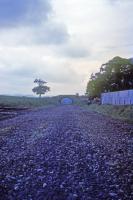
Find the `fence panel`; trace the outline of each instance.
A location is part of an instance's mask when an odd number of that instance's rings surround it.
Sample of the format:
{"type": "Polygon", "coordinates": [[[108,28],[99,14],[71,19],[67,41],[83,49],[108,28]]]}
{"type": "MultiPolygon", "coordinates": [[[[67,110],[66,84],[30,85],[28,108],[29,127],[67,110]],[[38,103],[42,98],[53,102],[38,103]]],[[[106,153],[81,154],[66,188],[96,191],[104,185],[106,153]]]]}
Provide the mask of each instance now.
{"type": "Polygon", "coordinates": [[[101,98],[102,104],[106,104],[119,105],[133,105],[133,90],[127,90],[123,91],[112,92],[106,93],[102,93],[101,98]]]}

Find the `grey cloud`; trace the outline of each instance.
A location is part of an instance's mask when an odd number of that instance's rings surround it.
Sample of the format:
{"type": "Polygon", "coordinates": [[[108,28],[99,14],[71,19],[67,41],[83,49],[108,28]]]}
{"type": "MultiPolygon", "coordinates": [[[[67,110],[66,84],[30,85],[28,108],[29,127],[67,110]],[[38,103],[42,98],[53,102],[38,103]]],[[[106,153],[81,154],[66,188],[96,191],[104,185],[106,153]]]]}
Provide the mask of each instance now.
{"type": "Polygon", "coordinates": [[[37,70],[33,68],[26,66],[22,66],[24,67],[17,68],[10,71],[10,75],[12,75],[18,77],[33,77],[37,72],[37,70]]]}
{"type": "Polygon", "coordinates": [[[68,32],[66,27],[62,24],[59,24],[50,20],[43,25],[34,27],[35,26],[24,28],[26,27],[15,28],[17,29],[12,29],[4,30],[0,32],[0,44],[5,46],[6,45],[10,46],[29,45],[27,46],[34,45],[56,45],[65,43],[69,40],[70,36],[68,32]]]}
{"type": "Polygon", "coordinates": [[[71,71],[68,70],[67,72],[63,72],[63,68],[62,71],[58,73],[54,72],[53,74],[52,72],[50,73],[46,72],[45,75],[45,76],[49,82],[56,83],[65,83],[70,84],[75,83],[73,84],[78,83],[81,81],[82,77],[78,75],[78,74],[73,71],[69,70],[71,71]]]}
{"type": "Polygon", "coordinates": [[[87,57],[89,53],[88,52],[86,49],[80,49],[80,46],[78,50],[78,48],[68,49],[65,51],[65,55],[72,58],[83,58],[87,57]]]}
{"type": "Polygon", "coordinates": [[[118,0],[108,0],[108,2],[114,4],[112,3],[116,3],[120,1],[118,0]]]}
{"type": "Polygon", "coordinates": [[[125,0],[121,1],[123,0],[107,0],[107,3],[108,1],[111,5],[115,5],[125,3],[133,3],[132,0],[128,0],[124,1],[125,0]]]}
{"type": "Polygon", "coordinates": [[[111,50],[123,48],[132,48],[133,46],[132,42],[131,44],[119,44],[107,46],[106,45],[105,50],[109,50],[107,51],[111,50]]]}
{"type": "Polygon", "coordinates": [[[35,67],[31,65],[30,65],[27,63],[24,64],[20,66],[15,64],[9,67],[6,63],[4,68],[1,68],[1,74],[6,75],[4,76],[9,76],[10,78],[14,77],[14,78],[16,77],[20,79],[21,76],[21,78],[25,78],[34,77],[37,73],[37,69],[35,69],[35,67]]]}
{"type": "Polygon", "coordinates": [[[66,84],[73,83],[79,83],[81,80],[81,75],[77,74],[77,72],[73,70],[71,66],[68,63],[68,65],[63,62],[55,61],[55,62],[51,64],[50,61],[51,60],[41,61],[40,60],[33,62],[30,57],[30,59],[27,61],[25,60],[21,63],[19,63],[19,59],[18,58],[18,62],[16,62],[9,60],[8,62],[4,61],[0,65],[0,72],[1,70],[0,78],[6,80],[4,79],[8,79],[14,85],[16,81],[21,84],[22,82],[25,86],[25,80],[26,82],[29,78],[31,80],[37,77],[40,77],[49,82],[54,83],[68,83],[66,84]]]}
{"type": "Polygon", "coordinates": [[[23,24],[37,24],[39,21],[40,23],[42,19],[46,19],[51,11],[52,10],[50,2],[52,1],[50,0],[0,0],[0,27],[12,27],[18,25],[16,26],[23,24]]]}
{"type": "Polygon", "coordinates": [[[83,47],[80,45],[74,45],[68,44],[67,46],[62,48],[60,53],[67,57],[76,59],[80,58],[84,58],[89,56],[90,54],[90,52],[86,49],[88,48],[83,47]]]}
{"type": "Polygon", "coordinates": [[[69,34],[66,28],[63,24],[54,23],[49,21],[48,23],[44,25],[44,27],[39,28],[41,29],[35,30],[33,32],[33,42],[37,43],[38,44],[60,44],[64,43],[68,41],[70,36],[69,35],[69,34]]]}
{"type": "Polygon", "coordinates": [[[52,21],[52,17],[47,17],[51,14],[52,8],[51,0],[0,0],[0,43],[2,44],[13,45],[35,45],[54,44],[56,45],[64,43],[68,41],[69,37],[69,35],[66,26],[62,24],[52,21]]]}
{"type": "Polygon", "coordinates": [[[42,67],[40,71],[40,75],[43,75],[43,73],[45,77],[49,82],[56,83],[68,83],[66,84],[72,83],[70,84],[75,83],[79,83],[81,79],[81,75],[77,74],[77,72],[73,70],[71,66],[68,64],[67,66],[67,64],[55,62],[55,64],[52,64],[52,65],[48,63],[44,64],[45,67],[42,67]]]}

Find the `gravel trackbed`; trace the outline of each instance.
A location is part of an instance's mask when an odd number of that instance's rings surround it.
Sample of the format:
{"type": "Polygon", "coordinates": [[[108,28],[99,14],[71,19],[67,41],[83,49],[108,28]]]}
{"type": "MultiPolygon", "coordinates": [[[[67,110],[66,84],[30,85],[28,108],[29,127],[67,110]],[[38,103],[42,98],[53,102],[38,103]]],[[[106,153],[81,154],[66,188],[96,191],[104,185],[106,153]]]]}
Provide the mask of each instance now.
{"type": "Polygon", "coordinates": [[[61,106],[38,109],[24,113],[11,119],[0,121],[0,199],[3,200],[133,200],[133,126],[93,112],[91,112],[77,106],[69,105],[67,106],[61,106]]]}

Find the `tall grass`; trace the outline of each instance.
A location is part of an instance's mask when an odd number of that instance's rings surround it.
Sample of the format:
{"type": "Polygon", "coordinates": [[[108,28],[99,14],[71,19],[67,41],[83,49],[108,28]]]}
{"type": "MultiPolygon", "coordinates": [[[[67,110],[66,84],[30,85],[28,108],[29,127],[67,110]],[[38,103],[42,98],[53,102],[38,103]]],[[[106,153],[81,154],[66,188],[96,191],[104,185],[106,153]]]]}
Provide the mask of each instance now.
{"type": "Polygon", "coordinates": [[[77,97],[74,95],[62,95],[51,97],[44,97],[40,98],[32,97],[24,97],[26,96],[22,97],[12,96],[0,95],[0,106],[6,106],[23,107],[39,107],[51,105],[60,105],[61,101],[62,98],[67,97],[72,98],[73,100],[73,104],[80,104],[81,99],[79,98],[81,97],[77,97]]]}
{"type": "Polygon", "coordinates": [[[116,105],[102,105],[92,104],[88,106],[87,105],[87,109],[92,110],[90,111],[95,111],[99,113],[103,113],[102,114],[110,116],[114,118],[123,120],[129,122],[133,123],[133,105],[118,105],[120,106],[116,105]]]}
{"type": "Polygon", "coordinates": [[[0,95],[0,105],[3,106],[7,106],[22,107],[38,107],[50,105],[54,105],[58,104],[58,100],[57,97],[46,97],[40,98],[28,97],[24,97],[8,96],[0,95]]]}

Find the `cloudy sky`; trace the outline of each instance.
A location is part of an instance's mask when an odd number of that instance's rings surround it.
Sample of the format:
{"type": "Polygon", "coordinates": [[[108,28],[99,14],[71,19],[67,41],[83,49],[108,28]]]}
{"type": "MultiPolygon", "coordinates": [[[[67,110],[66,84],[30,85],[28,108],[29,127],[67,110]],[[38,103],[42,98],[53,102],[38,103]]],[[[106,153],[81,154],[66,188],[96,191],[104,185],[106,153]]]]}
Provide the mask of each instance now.
{"type": "Polygon", "coordinates": [[[0,94],[17,94],[28,95],[32,94],[33,80],[39,77],[48,82],[48,84],[51,88],[51,92],[47,95],[68,94],[73,94],[77,93],[84,94],[87,82],[91,73],[97,71],[102,63],[104,63],[115,56],[127,57],[128,58],[133,57],[133,1],[131,0],[0,0],[0,81],[0,94]]]}

